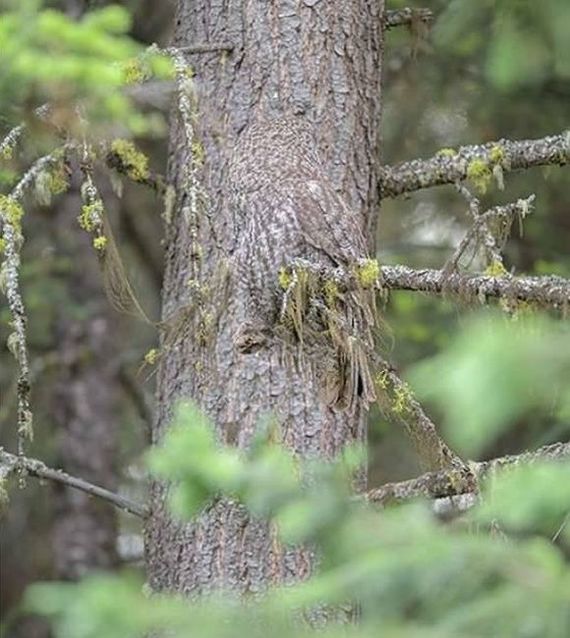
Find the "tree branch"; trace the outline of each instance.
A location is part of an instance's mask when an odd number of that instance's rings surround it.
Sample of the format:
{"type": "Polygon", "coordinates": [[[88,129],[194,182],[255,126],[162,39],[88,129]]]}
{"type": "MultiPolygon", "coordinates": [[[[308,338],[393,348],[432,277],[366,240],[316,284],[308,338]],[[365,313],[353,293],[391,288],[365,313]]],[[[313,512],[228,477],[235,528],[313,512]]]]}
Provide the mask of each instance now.
{"type": "Polygon", "coordinates": [[[363,499],[371,503],[383,505],[393,502],[399,502],[421,497],[427,497],[433,499],[476,493],[479,481],[487,475],[496,470],[504,467],[531,463],[544,460],[565,460],[570,459],[570,443],[556,443],[551,445],[544,446],[535,451],[525,453],[518,455],[511,455],[483,462],[471,463],[469,473],[446,470],[437,472],[430,472],[413,479],[396,483],[389,483],[369,491],[362,495],[363,499]]]}
{"type": "Polygon", "coordinates": [[[464,180],[468,177],[474,160],[485,163],[491,176],[494,166],[500,165],[503,171],[507,172],[545,165],[565,165],[570,159],[570,132],[564,132],[560,134],[539,139],[518,141],[501,140],[480,145],[464,146],[453,152],[441,152],[428,159],[417,159],[390,166],[383,167],[381,173],[381,193],[383,198],[393,197],[438,185],[449,184],[464,180]]]}
{"type": "Polygon", "coordinates": [[[383,24],[384,29],[389,29],[401,26],[413,26],[419,23],[430,24],[434,16],[430,9],[422,8],[402,8],[404,9],[392,10],[384,11],[383,24]]]}
{"type": "Polygon", "coordinates": [[[533,302],[564,310],[568,308],[570,301],[570,281],[557,276],[526,277],[473,275],[455,273],[432,269],[413,269],[406,266],[381,266],[382,287],[392,290],[405,290],[437,294],[454,294],[464,298],[471,298],[475,300],[484,300],[488,297],[533,302]]]}
{"type": "Polygon", "coordinates": [[[54,469],[49,467],[39,460],[23,456],[17,456],[7,452],[0,448],[0,467],[8,468],[7,472],[3,472],[3,476],[23,470],[28,475],[52,481],[79,490],[107,501],[122,510],[130,513],[144,519],[148,514],[146,507],[99,486],[90,483],[82,479],[70,475],[61,470],[54,469]]]}

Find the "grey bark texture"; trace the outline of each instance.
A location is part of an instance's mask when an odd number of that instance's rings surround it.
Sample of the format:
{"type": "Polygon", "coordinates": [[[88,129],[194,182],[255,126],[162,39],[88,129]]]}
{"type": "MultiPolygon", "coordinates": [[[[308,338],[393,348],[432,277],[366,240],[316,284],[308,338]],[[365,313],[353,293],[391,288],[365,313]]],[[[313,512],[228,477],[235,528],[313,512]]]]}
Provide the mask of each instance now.
{"type": "MultiPolygon", "coordinates": [[[[228,180],[229,160],[238,135],[255,120],[282,115],[301,117],[312,126],[322,164],[331,182],[357,216],[372,255],[379,195],[382,23],[383,3],[364,0],[245,2],[240,3],[178,0],[173,46],[190,47],[195,43],[230,41],[235,45],[230,55],[213,52],[187,57],[194,71],[197,136],[205,151],[205,161],[200,173],[202,211],[197,219],[180,214],[190,194],[184,192],[184,167],[190,158],[181,125],[174,121],[171,136],[169,179],[177,191],[177,202],[167,230],[166,271],[163,292],[163,318],[168,319],[185,306],[189,317],[177,339],[165,342],[158,382],[159,415],[152,437],[156,444],[168,427],[173,405],[180,398],[193,398],[210,416],[220,440],[247,448],[261,416],[275,414],[283,443],[300,456],[332,458],[349,442],[364,442],[366,409],[358,404],[353,411],[337,411],[320,401],[317,387],[303,369],[285,365],[278,354],[265,347],[250,355],[239,351],[233,340],[240,323],[235,309],[239,303],[232,264],[235,240],[228,180]]],[[[168,488],[154,483],[145,537],[149,582],[154,589],[196,593],[223,585],[245,594],[262,590],[268,583],[287,582],[308,576],[311,569],[310,552],[280,547],[273,530],[265,522],[252,520],[235,504],[224,501],[214,503],[192,525],[182,525],[169,517],[165,500],[168,488]]]]}

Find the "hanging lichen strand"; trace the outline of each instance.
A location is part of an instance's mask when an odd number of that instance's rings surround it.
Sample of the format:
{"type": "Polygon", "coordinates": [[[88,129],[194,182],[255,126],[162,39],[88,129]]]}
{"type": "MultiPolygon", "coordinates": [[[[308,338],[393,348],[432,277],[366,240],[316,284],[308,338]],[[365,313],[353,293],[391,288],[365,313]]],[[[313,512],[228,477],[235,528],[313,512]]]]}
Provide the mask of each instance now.
{"type": "Polygon", "coordinates": [[[147,323],[154,325],[143,309],[128,279],[125,268],[114,238],[110,224],[107,218],[103,202],[93,179],[92,157],[95,155],[90,147],[84,143],[81,161],[81,168],[83,176],[83,182],[81,186],[82,207],[78,220],[80,226],[93,237],[92,243],[97,253],[101,267],[106,294],[112,306],[119,312],[135,316],[147,323]]]}

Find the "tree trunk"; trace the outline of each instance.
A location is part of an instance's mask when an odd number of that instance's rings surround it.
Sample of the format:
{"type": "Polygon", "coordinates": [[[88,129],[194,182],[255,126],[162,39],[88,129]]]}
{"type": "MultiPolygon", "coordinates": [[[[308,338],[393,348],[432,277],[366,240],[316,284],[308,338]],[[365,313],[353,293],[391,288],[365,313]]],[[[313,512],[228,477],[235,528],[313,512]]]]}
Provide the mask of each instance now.
{"type": "MultiPolygon", "coordinates": [[[[185,201],[183,170],[190,157],[179,121],[172,124],[169,177],[177,192],[176,206],[167,231],[166,271],[163,292],[163,318],[168,318],[185,305],[194,303],[183,337],[174,345],[165,343],[158,384],[159,417],[152,436],[156,443],[167,428],[173,405],[180,398],[193,398],[210,416],[220,440],[247,448],[260,417],[271,412],[278,418],[283,443],[299,455],[332,458],[348,443],[366,441],[366,409],[361,405],[352,413],[335,411],[320,402],[316,387],[301,371],[285,366],[277,354],[267,349],[248,355],[237,352],[233,342],[237,324],[231,267],[227,278],[220,275],[228,258],[231,265],[232,223],[228,207],[228,159],[239,131],[260,115],[296,114],[312,123],[320,155],[336,189],[360,216],[372,254],[378,202],[378,174],[380,147],[382,15],[383,3],[364,0],[278,0],[269,3],[258,0],[239,3],[178,0],[174,44],[179,47],[231,41],[235,47],[230,56],[214,52],[188,56],[194,72],[197,135],[205,151],[204,167],[199,174],[208,209],[196,219],[180,214],[185,201]]],[[[170,519],[165,503],[166,487],[156,484],[152,486],[151,513],[145,533],[149,580],[153,588],[192,593],[222,585],[243,592],[261,591],[268,583],[287,582],[308,576],[311,562],[307,552],[281,549],[265,523],[251,520],[237,505],[219,501],[206,510],[195,524],[183,526],[170,519]]]]}

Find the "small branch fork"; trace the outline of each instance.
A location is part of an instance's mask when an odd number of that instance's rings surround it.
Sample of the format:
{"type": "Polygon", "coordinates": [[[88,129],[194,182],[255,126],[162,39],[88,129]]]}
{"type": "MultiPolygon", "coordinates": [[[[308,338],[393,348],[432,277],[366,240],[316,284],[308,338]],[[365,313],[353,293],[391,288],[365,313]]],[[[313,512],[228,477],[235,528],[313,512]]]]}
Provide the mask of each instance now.
{"type": "Polygon", "coordinates": [[[503,140],[486,144],[460,147],[453,155],[439,154],[427,159],[417,159],[382,168],[380,182],[382,198],[393,198],[403,194],[439,185],[453,184],[467,179],[469,164],[474,160],[482,160],[491,166],[495,163],[492,152],[499,147],[502,152],[501,166],[504,172],[526,169],[537,166],[556,165],[562,166],[568,163],[570,156],[570,132],[567,131],[559,134],[538,139],[517,141],[503,140]]]}
{"type": "Polygon", "coordinates": [[[24,473],[37,478],[49,480],[81,491],[104,500],[124,511],[144,519],[149,514],[144,506],[99,486],[90,483],[80,478],[72,476],[61,470],[54,469],[49,467],[41,461],[24,456],[17,456],[7,452],[0,448],[0,475],[4,478],[13,473],[24,473]]]}

